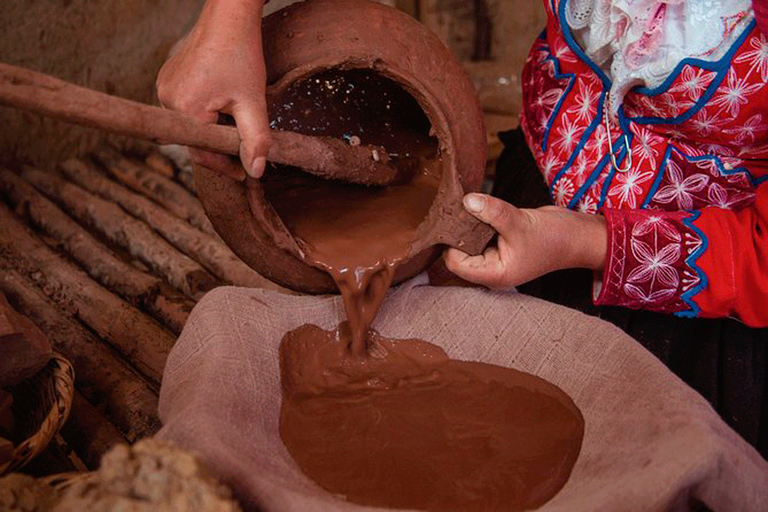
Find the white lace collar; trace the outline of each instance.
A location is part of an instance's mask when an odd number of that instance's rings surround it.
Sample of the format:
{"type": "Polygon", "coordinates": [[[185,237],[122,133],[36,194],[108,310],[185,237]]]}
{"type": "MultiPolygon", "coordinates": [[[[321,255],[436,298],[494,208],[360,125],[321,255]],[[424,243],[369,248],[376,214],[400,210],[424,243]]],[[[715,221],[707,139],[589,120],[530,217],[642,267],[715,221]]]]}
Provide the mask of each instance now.
{"type": "Polygon", "coordinates": [[[683,58],[692,57],[707,61],[717,61],[725,54],[747,25],[754,18],[750,0],[561,0],[567,3],[565,7],[566,21],[576,41],[592,61],[599,66],[612,82],[610,94],[614,112],[618,109],[627,91],[636,86],[659,87],[683,58]]]}

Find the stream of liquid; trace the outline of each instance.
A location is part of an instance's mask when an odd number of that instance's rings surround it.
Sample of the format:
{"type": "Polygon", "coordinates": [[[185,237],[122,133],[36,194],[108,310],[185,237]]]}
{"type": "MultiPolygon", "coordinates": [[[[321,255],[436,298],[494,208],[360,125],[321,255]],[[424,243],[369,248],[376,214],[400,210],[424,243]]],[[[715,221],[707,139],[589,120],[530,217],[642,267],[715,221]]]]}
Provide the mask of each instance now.
{"type": "Polygon", "coordinates": [[[271,169],[262,180],[266,197],[306,254],[306,258],[330,272],[342,295],[348,320],[331,332],[308,324],[285,335],[281,345],[281,378],[283,390],[280,430],[284,443],[301,469],[323,488],[340,497],[364,505],[431,510],[523,510],[538,506],[552,497],[566,482],[580,450],[584,428],[583,417],[564,392],[532,375],[492,365],[452,360],[437,346],[420,340],[388,340],[370,329],[398,265],[408,256],[410,246],[436,195],[442,166],[435,141],[429,134],[429,123],[414,100],[391,82],[369,72],[327,72],[299,83],[283,99],[282,107],[271,114],[277,128],[341,137],[360,137],[361,143],[382,145],[392,152],[393,161],[407,167],[408,181],[378,189],[329,181],[289,168],[271,169]]]}

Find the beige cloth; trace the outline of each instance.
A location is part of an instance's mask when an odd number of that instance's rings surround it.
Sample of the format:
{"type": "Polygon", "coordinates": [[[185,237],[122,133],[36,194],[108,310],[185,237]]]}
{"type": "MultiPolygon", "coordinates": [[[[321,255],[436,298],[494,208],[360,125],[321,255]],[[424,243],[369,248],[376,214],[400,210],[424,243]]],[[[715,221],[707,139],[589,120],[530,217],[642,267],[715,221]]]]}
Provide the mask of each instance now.
{"type": "MultiPolygon", "coordinates": [[[[573,399],[585,417],[586,428],[582,451],[566,486],[540,510],[553,511],[623,511],[686,510],[699,500],[715,512],[768,510],[768,463],[719,418],[705,400],[682,382],[635,341],[610,324],[569,309],[517,294],[504,294],[477,289],[428,287],[414,281],[391,291],[374,325],[384,335],[397,338],[421,338],[442,346],[451,357],[508,366],[537,375],[563,388],[573,399]]],[[[160,396],[160,415],[164,425],[159,435],[200,453],[214,470],[235,488],[245,506],[267,511],[343,511],[372,510],[334,498],[303,475],[288,454],[278,435],[280,397],[278,347],[284,333],[305,323],[334,328],[344,313],[339,297],[289,296],[267,291],[237,288],[214,289],[197,305],[168,360],[160,396]]]]}

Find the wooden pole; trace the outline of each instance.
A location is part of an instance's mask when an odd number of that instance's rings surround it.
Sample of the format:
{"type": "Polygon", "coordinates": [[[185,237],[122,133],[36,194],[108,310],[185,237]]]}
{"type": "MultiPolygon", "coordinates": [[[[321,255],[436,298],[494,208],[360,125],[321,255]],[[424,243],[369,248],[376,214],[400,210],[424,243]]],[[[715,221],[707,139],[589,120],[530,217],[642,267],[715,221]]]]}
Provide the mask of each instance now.
{"type": "Polygon", "coordinates": [[[0,188],[9,204],[20,214],[24,214],[34,226],[56,241],[99,283],[125,298],[133,305],[147,310],[176,334],[180,332],[194,303],[171,289],[159,278],[142,271],[119,258],[103,244],[98,241],[86,230],[30,185],[14,173],[6,169],[0,169],[0,188]],[[165,299],[161,294],[171,294],[172,300],[165,299]]]}
{"type": "Polygon", "coordinates": [[[151,171],[137,161],[132,160],[124,156],[114,149],[109,147],[102,147],[95,151],[95,156],[107,170],[113,178],[139,193],[150,198],[172,213],[188,222],[195,227],[211,235],[216,235],[215,231],[206,215],[201,203],[183,187],[167,178],[151,171]]]}
{"type": "Polygon", "coordinates": [[[110,346],[61,309],[29,280],[22,276],[6,258],[0,257],[0,289],[17,310],[29,318],[47,334],[55,350],[65,356],[72,364],[76,375],[75,386],[88,401],[104,413],[130,442],[156,433],[160,426],[157,410],[157,388],[151,385],[126,363],[110,346]]]}
{"type": "Polygon", "coordinates": [[[54,252],[34,235],[27,227],[19,222],[5,205],[0,204],[0,253],[24,275],[30,278],[51,298],[87,325],[108,342],[154,383],[159,384],[166,358],[175,340],[172,334],[151,318],[90,279],[87,274],[54,252]]]}
{"type": "Polygon", "coordinates": [[[99,198],[77,186],[68,182],[53,174],[33,169],[27,169],[22,172],[22,177],[58,204],[81,222],[89,225],[101,232],[111,241],[124,248],[133,256],[167,279],[170,283],[192,298],[198,298],[217,284],[215,279],[198,264],[187,256],[179,252],[159,236],[147,225],[127,214],[117,205],[99,198]]]}
{"type": "Polygon", "coordinates": [[[70,417],[61,429],[61,434],[67,442],[74,450],[89,470],[96,470],[99,466],[102,457],[109,449],[118,444],[125,444],[128,440],[92,405],[78,392],[75,391],[70,417]]]}
{"type": "Polygon", "coordinates": [[[61,165],[62,170],[68,178],[103,198],[113,201],[136,217],[144,221],[180,250],[193,258],[219,278],[230,284],[239,286],[265,288],[283,291],[287,290],[261,276],[242,261],[220,240],[196,229],[179,219],[148,199],[131,192],[106,177],[81,160],[70,160],[61,165]]]}

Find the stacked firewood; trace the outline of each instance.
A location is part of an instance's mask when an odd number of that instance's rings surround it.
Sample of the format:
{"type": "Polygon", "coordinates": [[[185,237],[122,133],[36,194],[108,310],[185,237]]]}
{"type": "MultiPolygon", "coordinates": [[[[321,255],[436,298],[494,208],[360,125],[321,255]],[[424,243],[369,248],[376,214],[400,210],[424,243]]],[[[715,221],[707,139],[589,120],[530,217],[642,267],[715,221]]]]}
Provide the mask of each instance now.
{"type": "Polygon", "coordinates": [[[208,291],[220,284],[281,289],[245,265],[215,234],[196,196],[189,173],[177,168],[155,149],[144,155],[124,155],[111,148],[102,148],[87,158],[65,161],[56,169],[0,168],[0,249],[0,289],[15,309],[30,318],[48,335],[55,349],[71,361],[76,372],[76,395],[71,416],[58,441],[68,444],[86,468],[95,468],[102,454],[117,442],[132,442],[156,433],[160,425],[157,414],[158,391],[165,361],[194,304],[208,291]]]}

